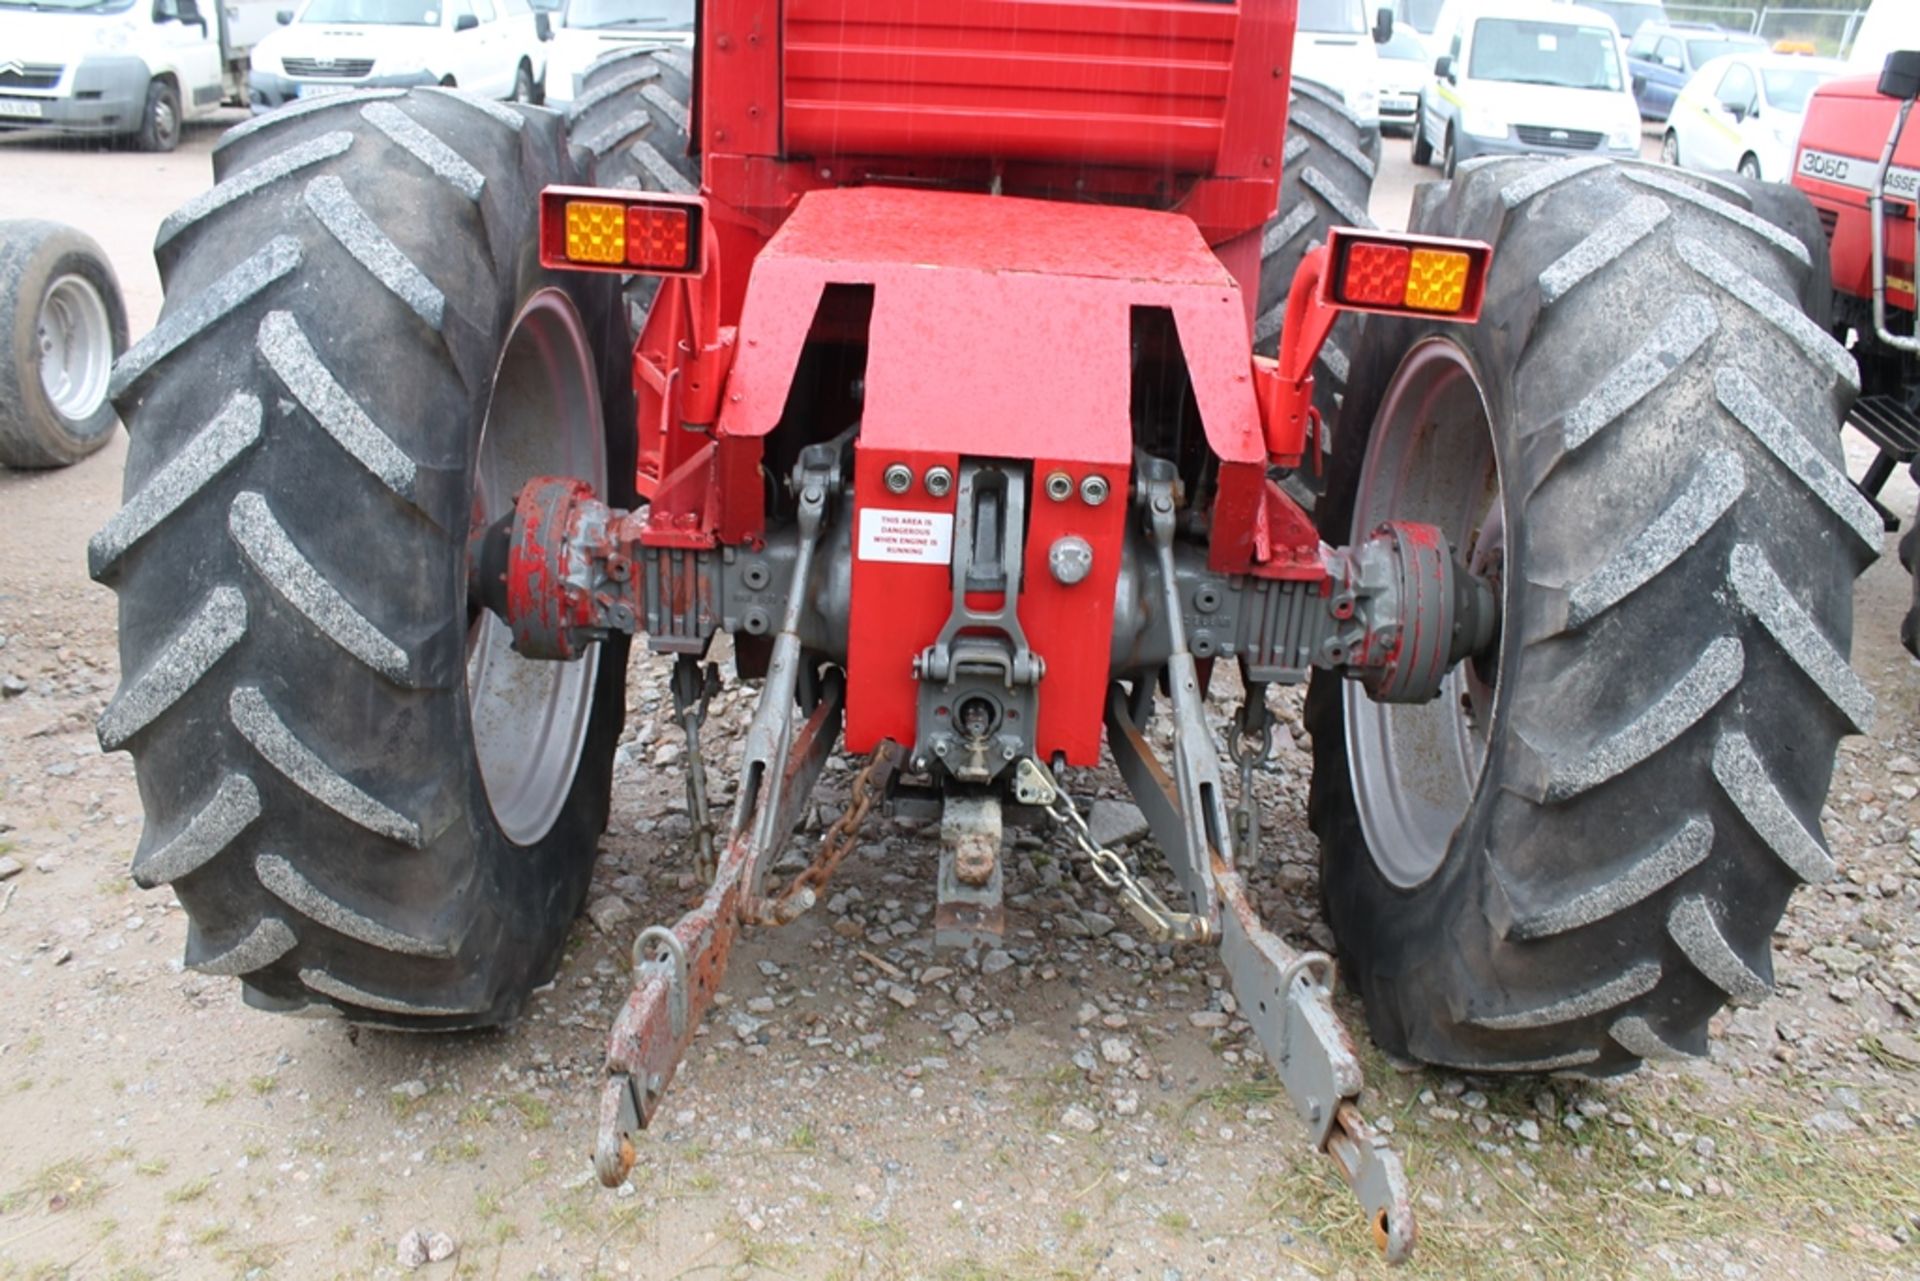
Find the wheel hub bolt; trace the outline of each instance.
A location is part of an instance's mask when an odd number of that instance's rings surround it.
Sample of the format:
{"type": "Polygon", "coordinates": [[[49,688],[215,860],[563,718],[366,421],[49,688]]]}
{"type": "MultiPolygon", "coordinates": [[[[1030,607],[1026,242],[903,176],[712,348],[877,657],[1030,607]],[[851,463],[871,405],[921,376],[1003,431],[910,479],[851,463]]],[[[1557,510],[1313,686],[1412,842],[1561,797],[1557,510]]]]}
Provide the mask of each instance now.
{"type": "Polygon", "coordinates": [[[913,472],[907,465],[896,463],[887,467],[883,474],[883,484],[890,493],[897,495],[905,494],[913,484],[913,472]]]}

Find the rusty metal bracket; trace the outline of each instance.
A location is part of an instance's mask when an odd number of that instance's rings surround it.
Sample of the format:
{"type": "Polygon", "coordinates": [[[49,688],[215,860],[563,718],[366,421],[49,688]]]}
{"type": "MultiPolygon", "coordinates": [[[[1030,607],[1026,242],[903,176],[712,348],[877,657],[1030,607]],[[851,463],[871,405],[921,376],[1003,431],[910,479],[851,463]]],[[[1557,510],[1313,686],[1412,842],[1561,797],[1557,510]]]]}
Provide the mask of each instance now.
{"type": "Polygon", "coordinates": [[[597,1176],[605,1186],[618,1187],[632,1170],[638,1133],[649,1124],[724,976],[753,876],[792,829],[800,807],[839,732],[844,705],[844,682],[825,681],[821,701],[796,733],[785,766],[772,775],[781,782],[764,787],[757,806],[737,824],[702,902],[670,927],[650,927],[635,941],[635,984],[611,1029],[594,1159],[597,1176]],[[666,949],[670,964],[643,958],[649,945],[666,949]],[[766,829],[776,834],[770,843],[756,835],[766,829]]]}
{"type": "Polygon", "coordinates": [[[1407,1181],[1398,1156],[1383,1146],[1353,1103],[1363,1087],[1363,1075],[1353,1044],[1332,1006],[1333,961],[1322,952],[1297,953],[1262,924],[1237,871],[1216,853],[1212,868],[1222,903],[1221,954],[1242,1013],[1252,1026],[1308,1132],[1313,1147],[1331,1157],[1362,1204],[1379,1247],[1389,1262],[1405,1261],[1417,1235],[1407,1181]]]}
{"type": "Polygon", "coordinates": [[[796,474],[802,536],[793,583],[758,704],[745,738],[742,781],[727,843],[701,903],[670,927],[650,926],[634,941],[634,985],[610,1031],[594,1161],[597,1176],[606,1186],[620,1186],[635,1164],[637,1134],[650,1122],[723,978],[732,946],[744,918],[754,918],[769,858],[789,836],[839,734],[845,705],[845,677],[833,670],[816,682],[818,697],[800,724],[799,690],[805,657],[798,634],[808,567],[818,541],[828,499],[837,484],[837,457],[818,448],[808,450],[796,474]],[[658,961],[651,949],[665,949],[667,962],[658,961]]]}

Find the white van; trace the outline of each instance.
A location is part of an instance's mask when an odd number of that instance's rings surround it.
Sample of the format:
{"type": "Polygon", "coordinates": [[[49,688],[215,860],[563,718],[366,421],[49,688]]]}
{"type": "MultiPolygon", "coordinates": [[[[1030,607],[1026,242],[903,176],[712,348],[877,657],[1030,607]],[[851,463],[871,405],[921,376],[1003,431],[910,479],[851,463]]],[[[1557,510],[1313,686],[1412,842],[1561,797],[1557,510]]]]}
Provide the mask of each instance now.
{"type": "Polygon", "coordinates": [[[212,0],[90,0],[33,0],[33,4],[0,3],[0,128],[45,128],[69,133],[130,137],[144,151],[170,151],[178,144],[182,123],[244,100],[246,49],[234,40],[228,23],[245,12],[212,0]]]}
{"type": "Polygon", "coordinates": [[[549,55],[545,98],[550,105],[563,105],[577,98],[589,66],[606,54],[633,47],[692,47],[694,35],[696,0],[564,0],[552,14],[556,20],[549,55]]]}
{"type": "Polygon", "coordinates": [[[1377,131],[1380,123],[1379,102],[1379,70],[1376,46],[1391,37],[1393,19],[1391,6],[1370,13],[1367,0],[1300,0],[1291,71],[1295,78],[1314,81],[1338,93],[1349,112],[1359,119],[1363,128],[1377,131]]]}
{"type": "Polygon", "coordinates": [[[1855,34],[1847,60],[1855,71],[1878,73],[1884,65],[1886,56],[1893,51],[1920,49],[1920,7],[1911,0],[1874,0],[1855,34]]]}
{"type": "Polygon", "coordinates": [[[488,97],[538,103],[546,71],[546,43],[551,37],[550,17],[534,11],[527,0],[305,0],[298,10],[278,14],[282,27],[253,48],[249,95],[252,111],[266,112],[295,99],[360,88],[441,84],[488,97]]]}
{"type": "Polygon", "coordinates": [[[1542,5],[1521,0],[1480,0],[1464,5],[1450,0],[1442,16],[1442,35],[1447,40],[1434,65],[1435,78],[1423,89],[1412,154],[1416,164],[1430,164],[1436,155],[1449,176],[1459,161],[1492,154],[1593,154],[1638,156],[1641,136],[1640,117],[1624,64],[1623,43],[1613,22],[1600,12],[1571,4],[1542,5]]]}

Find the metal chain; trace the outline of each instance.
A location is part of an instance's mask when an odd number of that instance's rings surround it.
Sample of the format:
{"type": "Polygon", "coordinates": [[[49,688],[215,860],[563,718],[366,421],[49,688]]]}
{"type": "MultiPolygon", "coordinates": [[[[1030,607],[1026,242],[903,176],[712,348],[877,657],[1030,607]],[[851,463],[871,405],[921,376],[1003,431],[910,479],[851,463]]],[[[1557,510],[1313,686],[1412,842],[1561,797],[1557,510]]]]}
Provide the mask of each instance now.
{"type": "Polygon", "coordinates": [[[1062,827],[1103,885],[1110,889],[1155,942],[1203,943],[1211,940],[1211,927],[1205,917],[1173,910],[1152,888],[1139,880],[1117,853],[1096,843],[1085,820],[1056,784],[1046,766],[1028,757],[1017,765],[1015,783],[1017,800],[1042,807],[1058,826],[1062,827]]]}
{"type": "Polygon", "coordinates": [[[1253,779],[1256,769],[1272,772],[1276,767],[1273,755],[1275,723],[1265,701],[1265,685],[1251,685],[1246,692],[1246,698],[1228,733],[1228,755],[1238,768],[1240,788],[1238,802],[1231,815],[1235,862],[1248,866],[1259,846],[1260,836],[1259,814],[1253,791],[1253,779]]]}
{"type": "Polygon", "coordinates": [[[786,924],[814,906],[818,894],[853,847],[859,830],[873,807],[881,801],[904,752],[895,741],[886,738],[878,745],[868,762],[852,780],[848,807],[829,827],[812,862],[797,875],[777,899],[771,900],[759,918],[769,924],[786,924]]]}
{"type": "Polygon", "coordinates": [[[686,786],[690,823],[695,842],[695,876],[701,883],[710,883],[716,873],[717,863],[709,802],[708,782],[701,742],[701,729],[707,717],[710,702],[720,683],[718,666],[714,664],[701,665],[698,658],[681,654],[676,660],[671,682],[671,692],[686,740],[687,763],[686,786]]]}

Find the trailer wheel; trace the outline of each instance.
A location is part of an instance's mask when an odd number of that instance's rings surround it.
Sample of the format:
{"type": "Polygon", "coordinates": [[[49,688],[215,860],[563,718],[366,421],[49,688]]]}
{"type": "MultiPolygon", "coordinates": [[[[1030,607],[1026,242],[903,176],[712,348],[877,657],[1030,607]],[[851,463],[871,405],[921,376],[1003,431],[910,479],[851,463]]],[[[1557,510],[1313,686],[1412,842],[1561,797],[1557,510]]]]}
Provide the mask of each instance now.
{"type": "MultiPolygon", "coordinates": [[[[695,194],[701,185],[701,161],[691,150],[692,54],[679,47],[611,51],[592,62],[583,77],[580,91],[567,111],[570,140],[589,151],[594,185],[681,194],[695,194]]],[[[635,276],[627,279],[626,298],[630,330],[637,338],[659,287],[659,277],[635,276]]]]}
{"type": "Polygon", "coordinates": [[[1812,274],[1804,245],[1743,206],[1738,189],[1659,168],[1578,160],[1505,159],[1469,170],[1416,207],[1413,231],[1484,239],[1496,246],[1485,313],[1475,328],[1372,319],[1361,345],[1320,521],[1329,540],[1361,537],[1388,516],[1442,525],[1465,561],[1500,585],[1504,613],[1497,653],[1456,669],[1438,700],[1419,707],[1372,704],[1356,684],[1317,676],[1308,699],[1315,758],[1310,816],[1323,848],[1323,891],[1345,971],[1361,991],[1375,1039],[1400,1056],[1476,1071],[1624,1072],[1644,1059],[1705,1052],[1708,1020],[1727,1000],[1758,1001],[1771,987],[1770,937],[1794,889],[1833,869],[1819,824],[1838,739],[1870,721],[1873,698],[1849,666],[1852,581],[1879,552],[1879,522],[1844,473],[1837,428],[1856,390],[1854,362],[1795,303],[1812,274]]]}
{"type": "Polygon", "coordinates": [[[117,419],[107,395],[113,360],[128,347],[128,323],[116,275],[96,241],[73,228],[43,220],[0,221],[0,333],[6,340],[5,359],[0,364],[0,463],[17,469],[68,466],[98,450],[109,440],[117,419]]]}
{"type": "MultiPolygon", "coordinates": [[[[1377,167],[1378,136],[1368,132],[1331,91],[1310,82],[1296,81],[1290,102],[1278,209],[1262,233],[1260,282],[1254,328],[1255,352],[1272,357],[1277,351],[1289,289],[1303,257],[1312,246],[1325,240],[1329,226],[1373,226],[1368,208],[1377,167]]],[[[1333,428],[1347,380],[1349,355],[1358,324],[1350,315],[1340,318],[1316,360],[1314,398],[1325,428],[1333,428]]],[[[1312,483],[1289,486],[1303,502],[1312,498],[1312,483]]],[[[1316,483],[1320,468],[1312,468],[1301,480],[1316,483]]]]}
{"type": "Polygon", "coordinates": [[[181,129],[181,107],[179,91],[170,78],[160,77],[149,82],[140,126],[133,136],[134,145],[139,151],[160,153],[173,151],[178,145],[181,129]]]}
{"type": "Polygon", "coordinates": [[[555,968],[609,811],[611,759],[623,713],[625,639],[574,665],[519,660],[498,620],[467,600],[469,530],[502,514],[531,475],[578,475],[631,504],[632,436],[615,287],[606,277],[544,271],[537,262],[536,197],[545,184],[579,182],[558,117],[438,89],[350,94],[309,111],[260,117],[231,131],[215,154],[217,185],[163,222],[155,250],[168,295],[158,326],[118,363],[115,398],[131,427],[125,506],[90,543],[90,569],[119,593],[122,685],[98,724],[102,747],[132,751],[147,819],[132,871],[142,886],[169,885],[189,912],[188,965],[243,979],[249,1001],[268,1008],[333,1007],[364,1023],[416,1028],[462,1028],[506,1021],[555,968]]]}

